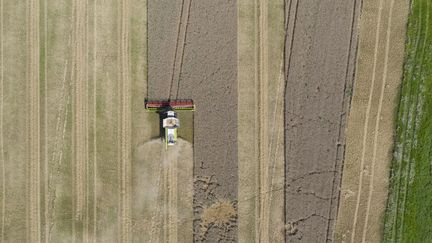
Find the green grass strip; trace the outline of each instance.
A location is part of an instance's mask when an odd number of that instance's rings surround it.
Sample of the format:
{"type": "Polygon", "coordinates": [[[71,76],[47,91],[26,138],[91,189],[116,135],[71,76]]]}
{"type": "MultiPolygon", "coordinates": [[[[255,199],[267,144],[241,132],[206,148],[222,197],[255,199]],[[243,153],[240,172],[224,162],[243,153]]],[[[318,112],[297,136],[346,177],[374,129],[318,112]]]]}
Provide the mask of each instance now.
{"type": "Polygon", "coordinates": [[[432,242],[432,107],[432,21],[431,17],[432,9],[432,2],[428,0],[412,0],[408,25],[405,62],[399,109],[397,118],[396,143],[391,171],[389,197],[385,217],[383,242],[432,242]]]}

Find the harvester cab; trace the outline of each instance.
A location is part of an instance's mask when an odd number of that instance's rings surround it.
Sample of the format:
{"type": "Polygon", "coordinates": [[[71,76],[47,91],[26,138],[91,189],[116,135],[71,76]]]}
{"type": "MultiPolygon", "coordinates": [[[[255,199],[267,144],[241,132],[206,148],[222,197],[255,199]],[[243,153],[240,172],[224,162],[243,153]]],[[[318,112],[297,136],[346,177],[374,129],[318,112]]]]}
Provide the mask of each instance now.
{"type": "Polygon", "coordinates": [[[194,111],[195,108],[192,100],[150,100],[145,99],[145,109],[148,111],[159,113],[160,118],[161,132],[161,136],[165,141],[166,147],[175,145],[177,141],[177,130],[180,126],[180,121],[177,116],[177,111],[194,111]]]}

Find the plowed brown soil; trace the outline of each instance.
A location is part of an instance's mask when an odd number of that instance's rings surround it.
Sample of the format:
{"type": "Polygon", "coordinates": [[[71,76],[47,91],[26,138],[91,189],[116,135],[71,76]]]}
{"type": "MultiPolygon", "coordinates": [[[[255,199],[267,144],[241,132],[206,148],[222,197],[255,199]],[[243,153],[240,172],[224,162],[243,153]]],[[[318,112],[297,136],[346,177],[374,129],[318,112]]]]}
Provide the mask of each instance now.
{"type": "Polygon", "coordinates": [[[356,54],[357,20],[361,1],[327,0],[323,1],[317,0],[308,1],[292,0],[286,3],[287,23],[286,62],[285,127],[286,199],[285,204],[287,229],[286,234],[287,242],[325,242],[332,241],[332,234],[337,213],[341,174],[345,144],[345,127],[351,97],[356,54]]]}

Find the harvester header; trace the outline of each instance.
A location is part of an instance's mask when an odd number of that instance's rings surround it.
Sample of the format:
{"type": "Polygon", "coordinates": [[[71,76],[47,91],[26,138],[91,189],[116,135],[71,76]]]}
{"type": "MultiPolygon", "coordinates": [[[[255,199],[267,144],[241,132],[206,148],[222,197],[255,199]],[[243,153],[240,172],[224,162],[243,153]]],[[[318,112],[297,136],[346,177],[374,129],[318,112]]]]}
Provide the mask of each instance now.
{"type": "Polygon", "coordinates": [[[168,109],[175,110],[173,111],[182,110],[192,111],[196,110],[194,105],[193,100],[189,99],[177,100],[147,100],[146,98],[145,103],[145,109],[149,111],[153,111],[157,112],[160,111],[164,111],[168,109]]]}

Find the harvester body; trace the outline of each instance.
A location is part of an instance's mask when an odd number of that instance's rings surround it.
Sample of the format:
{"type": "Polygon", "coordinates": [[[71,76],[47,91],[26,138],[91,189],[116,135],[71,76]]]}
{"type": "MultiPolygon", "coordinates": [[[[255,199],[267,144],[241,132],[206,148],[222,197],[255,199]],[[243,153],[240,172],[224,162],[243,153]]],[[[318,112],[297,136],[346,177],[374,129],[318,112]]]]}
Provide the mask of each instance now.
{"type": "Polygon", "coordinates": [[[192,100],[150,100],[145,100],[145,108],[147,111],[156,112],[160,115],[162,129],[160,130],[165,134],[161,134],[161,137],[165,139],[166,147],[171,146],[176,144],[177,140],[177,130],[180,126],[180,121],[177,117],[177,111],[194,111],[195,108],[192,100]]]}
{"type": "Polygon", "coordinates": [[[175,144],[177,140],[177,130],[180,126],[180,124],[179,120],[176,116],[176,112],[171,110],[167,110],[169,111],[166,111],[166,118],[163,119],[162,124],[162,125],[165,130],[165,140],[167,145],[170,146],[175,145],[175,144]]]}

